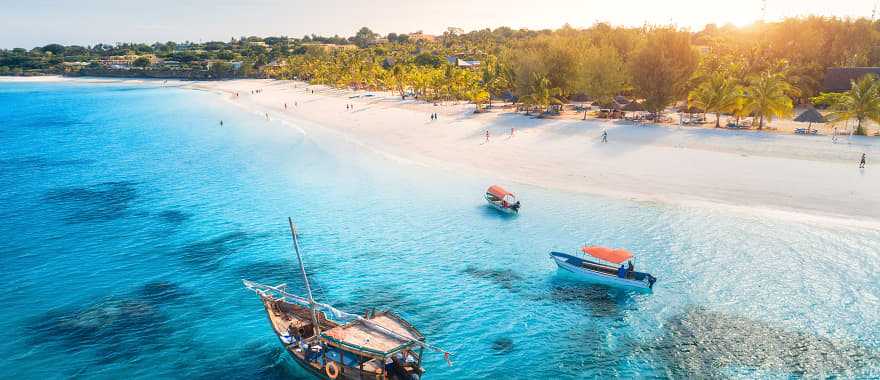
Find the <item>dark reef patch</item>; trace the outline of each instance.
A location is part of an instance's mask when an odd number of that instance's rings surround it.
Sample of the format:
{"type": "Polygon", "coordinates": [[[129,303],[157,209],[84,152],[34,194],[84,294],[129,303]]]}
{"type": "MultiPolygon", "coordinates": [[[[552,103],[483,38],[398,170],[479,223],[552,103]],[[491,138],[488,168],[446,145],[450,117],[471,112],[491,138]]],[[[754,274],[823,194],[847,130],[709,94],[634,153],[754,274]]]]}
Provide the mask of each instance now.
{"type": "Polygon", "coordinates": [[[218,268],[224,259],[238,252],[252,243],[259,238],[257,235],[251,234],[241,231],[232,231],[215,237],[191,243],[183,247],[177,251],[177,256],[186,263],[201,270],[214,270],[218,268]]]}
{"type": "Polygon", "coordinates": [[[572,283],[574,284],[559,284],[551,286],[548,292],[548,296],[553,302],[560,303],[573,303],[589,309],[592,316],[611,318],[619,316],[622,309],[626,307],[630,298],[625,291],[592,284],[572,283]]]}
{"type": "Polygon", "coordinates": [[[63,219],[69,223],[77,223],[97,221],[108,221],[118,219],[126,216],[134,200],[139,196],[133,182],[120,181],[118,182],[106,182],[86,187],[68,187],[51,190],[45,194],[44,199],[48,202],[53,204],[68,215],[63,219]]]}
{"type": "Polygon", "coordinates": [[[788,331],[778,325],[694,307],[672,318],[664,326],[664,331],[659,343],[648,348],[659,359],[668,362],[669,370],[674,377],[706,377],[719,378],[726,377],[725,369],[780,372],[799,377],[858,377],[879,375],[859,373],[880,359],[877,351],[851,342],[836,341],[822,336],[798,331],[788,331]]]}
{"type": "Polygon", "coordinates": [[[158,216],[159,219],[168,224],[177,225],[181,224],[185,222],[191,218],[191,215],[182,211],[176,210],[167,210],[159,213],[158,216]]]}
{"type": "Polygon", "coordinates": [[[491,349],[497,354],[508,354],[514,350],[514,343],[512,339],[505,337],[496,339],[492,342],[491,349]]]}
{"type": "Polygon", "coordinates": [[[165,281],[155,281],[146,284],[139,289],[135,295],[140,299],[155,304],[168,304],[177,302],[184,298],[192,295],[192,292],[181,287],[174,283],[165,281]]]}
{"type": "Polygon", "coordinates": [[[163,306],[178,303],[191,293],[170,282],[151,282],[124,296],[107,298],[89,305],[53,309],[26,322],[25,328],[31,337],[31,346],[45,346],[68,353],[75,353],[91,348],[100,359],[99,364],[105,364],[120,360],[130,360],[144,352],[154,351],[158,348],[173,344],[167,341],[173,332],[166,315],[162,310],[163,306]]]}
{"type": "Polygon", "coordinates": [[[523,281],[523,277],[517,273],[509,269],[482,269],[471,266],[469,266],[461,272],[475,278],[487,280],[509,291],[515,292],[517,289],[519,284],[523,281]]]}

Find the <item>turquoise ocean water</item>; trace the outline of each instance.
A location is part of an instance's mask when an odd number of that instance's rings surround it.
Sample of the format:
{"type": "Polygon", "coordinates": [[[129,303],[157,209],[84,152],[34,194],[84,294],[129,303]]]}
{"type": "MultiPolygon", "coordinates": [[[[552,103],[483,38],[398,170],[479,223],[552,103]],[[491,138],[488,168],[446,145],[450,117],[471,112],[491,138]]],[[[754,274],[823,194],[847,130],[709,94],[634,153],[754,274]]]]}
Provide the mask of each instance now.
{"type": "Polygon", "coordinates": [[[449,368],[440,354],[426,355],[426,379],[645,377],[880,377],[880,231],[837,224],[820,219],[778,219],[759,214],[619,200],[509,184],[525,204],[519,218],[502,217],[483,205],[482,193],[495,179],[442,171],[393,160],[303,125],[302,130],[245,113],[213,94],[151,85],[34,83],[2,83],[0,87],[0,322],[0,379],[97,378],[204,378],[259,379],[308,378],[281,350],[256,296],[242,287],[240,278],[300,287],[286,222],[289,215],[299,224],[306,265],[320,300],[357,314],[368,307],[391,308],[408,318],[433,343],[456,353],[449,368]],[[637,266],[660,278],[652,295],[583,284],[556,272],[549,250],[574,251],[584,243],[628,247],[638,255],[637,266]]]}

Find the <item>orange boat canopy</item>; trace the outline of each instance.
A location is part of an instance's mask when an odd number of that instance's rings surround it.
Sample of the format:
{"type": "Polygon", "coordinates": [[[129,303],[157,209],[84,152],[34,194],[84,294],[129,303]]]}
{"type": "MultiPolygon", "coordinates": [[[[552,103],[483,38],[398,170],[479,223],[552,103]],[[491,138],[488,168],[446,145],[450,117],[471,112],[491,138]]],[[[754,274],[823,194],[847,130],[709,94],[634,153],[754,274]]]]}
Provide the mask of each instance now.
{"type": "Polygon", "coordinates": [[[583,252],[597,258],[610,262],[619,264],[631,259],[634,255],[630,252],[623,249],[616,249],[598,246],[585,246],[581,248],[583,252]]]}
{"type": "Polygon", "coordinates": [[[491,185],[487,190],[487,194],[491,194],[500,199],[504,199],[507,195],[514,197],[514,195],[506,190],[500,186],[496,185],[491,185]]]}

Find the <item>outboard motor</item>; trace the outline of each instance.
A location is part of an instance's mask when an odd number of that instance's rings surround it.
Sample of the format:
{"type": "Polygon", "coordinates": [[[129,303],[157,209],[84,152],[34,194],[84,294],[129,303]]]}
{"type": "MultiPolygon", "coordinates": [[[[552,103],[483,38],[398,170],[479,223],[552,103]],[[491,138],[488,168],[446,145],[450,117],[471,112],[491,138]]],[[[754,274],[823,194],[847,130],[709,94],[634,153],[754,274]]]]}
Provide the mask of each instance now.
{"type": "Polygon", "coordinates": [[[655,283],[657,279],[653,276],[649,274],[647,274],[648,283],[649,285],[649,289],[652,289],[654,284],[655,283]]]}
{"type": "Polygon", "coordinates": [[[520,207],[520,201],[517,201],[516,203],[510,206],[511,209],[517,212],[519,212],[518,211],[520,207]]]}

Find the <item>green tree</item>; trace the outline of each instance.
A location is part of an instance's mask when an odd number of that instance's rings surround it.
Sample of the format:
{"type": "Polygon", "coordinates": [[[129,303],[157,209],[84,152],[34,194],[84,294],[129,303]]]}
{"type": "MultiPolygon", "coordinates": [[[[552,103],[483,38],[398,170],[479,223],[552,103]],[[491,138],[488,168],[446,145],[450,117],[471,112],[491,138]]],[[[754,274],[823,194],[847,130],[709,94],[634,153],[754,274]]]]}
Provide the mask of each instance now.
{"type": "Polygon", "coordinates": [[[359,47],[364,48],[375,41],[379,34],[377,34],[367,27],[362,27],[350,40],[359,47]]]}
{"type": "Polygon", "coordinates": [[[733,79],[728,77],[722,73],[716,73],[707,80],[701,83],[697,88],[690,92],[688,99],[689,106],[708,112],[714,113],[716,117],[716,128],[720,128],[720,114],[723,113],[733,112],[737,107],[739,100],[742,96],[742,89],[737,85],[733,79]]]}
{"type": "MultiPolygon", "coordinates": [[[[529,94],[521,97],[522,102],[528,105],[538,106],[546,112],[548,107],[553,104],[562,104],[562,100],[558,97],[563,93],[561,89],[557,87],[553,87],[549,79],[545,76],[535,73],[532,78],[532,85],[529,94]]],[[[528,107],[527,109],[527,115],[529,112],[528,107]]]]}
{"type": "Polygon", "coordinates": [[[862,121],[870,120],[880,124],[880,81],[875,75],[869,74],[851,83],[851,89],[843,93],[823,93],[812,99],[815,104],[827,104],[831,111],[827,116],[832,123],[856,118],[857,122],[856,134],[865,135],[866,131],[862,121]]]}
{"type": "Polygon", "coordinates": [[[790,115],[793,109],[793,103],[790,96],[796,94],[796,90],[785,79],[781,74],[765,71],[757,75],[750,76],[748,80],[749,84],[744,94],[745,102],[745,109],[752,113],[759,118],[759,130],[763,128],[765,121],[770,122],[775,117],[781,117],[790,115]]]}
{"type": "Polygon", "coordinates": [[[138,67],[144,69],[151,64],[151,62],[149,58],[143,56],[136,58],[132,63],[133,66],[138,67]]]}
{"type": "Polygon", "coordinates": [[[675,100],[683,98],[687,92],[687,82],[697,67],[698,57],[696,52],[691,46],[689,33],[671,28],[661,28],[650,31],[645,41],[636,50],[633,54],[629,65],[632,83],[635,88],[637,94],[645,99],[645,107],[649,112],[658,113],[675,100]]]}
{"type": "Polygon", "coordinates": [[[405,99],[405,90],[407,86],[408,78],[408,72],[407,68],[402,64],[397,64],[392,68],[391,73],[393,86],[398,92],[401,97],[401,99],[405,99]]]}
{"type": "MultiPolygon", "coordinates": [[[[624,65],[616,49],[607,45],[602,47],[593,47],[584,52],[579,69],[579,81],[578,88],[598,102],[602,104],[610,103],[624,88],[626,80],[626,74],[624,70],[624,65]]],[[[586,119],[587,110],[584,110],[584,119],[586,119]]]]}

